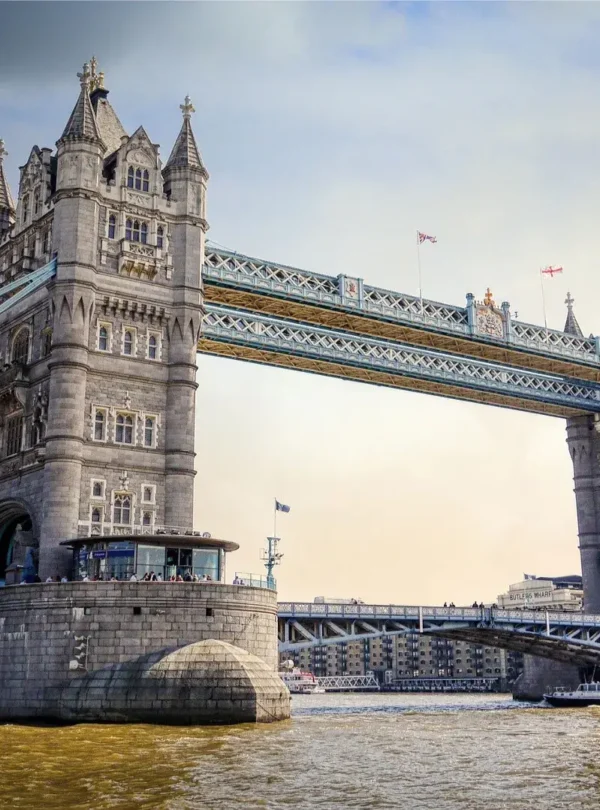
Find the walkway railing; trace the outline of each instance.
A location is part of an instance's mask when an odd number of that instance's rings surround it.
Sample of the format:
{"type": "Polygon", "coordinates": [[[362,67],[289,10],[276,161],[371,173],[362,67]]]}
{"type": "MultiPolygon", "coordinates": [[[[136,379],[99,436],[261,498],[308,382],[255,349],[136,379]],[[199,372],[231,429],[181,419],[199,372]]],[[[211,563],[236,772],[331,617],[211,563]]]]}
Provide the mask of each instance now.
{"type": "Polygon", "coordinates": [[[272,590],[276,590],[277,588],[275,578],[249,573],[240,573],[236,572],[233,584],[249,587],[264,588],[272,590]]]}

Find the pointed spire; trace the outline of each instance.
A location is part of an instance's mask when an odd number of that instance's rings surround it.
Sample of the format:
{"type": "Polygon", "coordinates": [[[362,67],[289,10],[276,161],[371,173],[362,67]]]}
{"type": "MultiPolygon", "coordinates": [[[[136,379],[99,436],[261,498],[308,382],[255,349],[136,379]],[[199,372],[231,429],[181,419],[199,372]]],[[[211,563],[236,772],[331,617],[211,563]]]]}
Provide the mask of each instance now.
{"type": "Polygon", "coordinates": [[[88,63],[84,64],[82,73],[76,74],[80,80],[81,89],[79,97],[65,128],[60,140],[84,139],[101,140],[89,93],[91,83],[96,80],[94,63],[94,76],[88,63]]]}
{"type": "Polygon", "coordinates": [[[180,105],[183,116],[183,124],[170,156],[165,166],[165,170],[176,167],[197,169],[206,172],[201,159],[191,126],[191,115],[195,110],[191,102],[189,95],[186,95],[184,104],[180,105]]]}
{"type": "Polygon", "coordinates": [[[564,329],[563,331],[568,334],[574,335],[580,337],[584,337],[581,329],[574,314],[573,309],[574,300],[569,291],[565,300],[565,304],[567,305],[567,316],[564,329]]]}
{"type": "Polygon", "coordinates": [[[8,154],[4,146],[4,141],[0,138],[0,210],[15,212],[15,207],[8,183],[6,179],[3,167],[3,159],[8,154]]]}

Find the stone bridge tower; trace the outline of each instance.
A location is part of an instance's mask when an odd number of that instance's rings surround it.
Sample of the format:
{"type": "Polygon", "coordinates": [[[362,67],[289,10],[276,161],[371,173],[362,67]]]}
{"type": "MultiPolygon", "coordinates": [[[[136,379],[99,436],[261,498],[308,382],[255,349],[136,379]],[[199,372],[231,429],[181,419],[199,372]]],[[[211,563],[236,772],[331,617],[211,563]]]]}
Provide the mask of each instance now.
{"type": "Polygon", "coordinates": [[[34,146],[21,172],[16,207],[3,172],[4,147],[0,141],[0,499],[0,580],[11,562],[39,568],[41,578],[66,571],[70,557],[58,543],[72,536],[93,534],[116,535],[155,530],[163,525],[191,529],[193,518],[194,440],[196,350],[202,314],[201,269],[204,254],[206,189],[208,178],[190,125],[193,108],[188,97],[182,107],[183,125],[168,160],[163,168],[158,149],[141,126],[129,136],[109,102],[103,76],[93,59],[81,72],[79,97],[54,150],[34,146]]]}

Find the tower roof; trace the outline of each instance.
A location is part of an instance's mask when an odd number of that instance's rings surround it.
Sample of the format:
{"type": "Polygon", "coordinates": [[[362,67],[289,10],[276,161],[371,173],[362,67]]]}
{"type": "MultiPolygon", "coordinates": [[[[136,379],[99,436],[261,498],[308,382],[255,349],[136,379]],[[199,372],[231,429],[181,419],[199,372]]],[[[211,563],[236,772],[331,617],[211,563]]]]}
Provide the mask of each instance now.
{"type": "Polygon", "coordinates": [[[180,106],[183,116],[183,124],[170,156],[165,166],[165,170],[175,167],[198,169],[205,173],[206,171],[199,152],[191,126],[191,115],[195,110],[192,104],[189,96],[186,96],[184,104],[180,106]]]}
{"type": "Polygon", "coordinates": [[[60,140],[89,139],[102,142],[89,92],[93,76],[89,64],[85,63],[83,67],[83,72],[77,74],[80,80],[81,90],[77,101],[64,130],[60,140]]]}
{"type": "Polygon", "coordinates": [[[14,203],[4,171],[3,164],[3,160],[7,153],[4,147],[4,141],[0,138],[0,210],[8,210],[14,213],[15,209],[14,203]]]}
{"type": "Polygon", "coordinates": [[[105,155],[109,155],[116,151],[119,147],[123,136],[128,136],[114,109],[108,100],[109,91],[105,87],[105,74],[101,71],[97,73],[97,60],[93,56],[90,63],[91,76],[89,86],[90,100],[94,113],[99,134],[106,148],[105,155]]]}
{"type": "Polygon", "coordinates": [[[574,314],[573,309],[574,300],[569,291],[565,300],[565,304],[567,305],[567,315],[564,330],[565,333],[580,337],[584,337],[583,333],[574,314]]]}

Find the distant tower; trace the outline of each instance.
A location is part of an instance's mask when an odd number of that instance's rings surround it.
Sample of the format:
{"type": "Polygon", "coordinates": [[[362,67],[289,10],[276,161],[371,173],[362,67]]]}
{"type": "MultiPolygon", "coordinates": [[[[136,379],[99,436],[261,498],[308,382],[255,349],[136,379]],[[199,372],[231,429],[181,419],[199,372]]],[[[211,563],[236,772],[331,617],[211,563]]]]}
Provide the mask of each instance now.
{"type": "Polygon", "coordinates": [[[162,168],[158,149],[141,126],[130,137],[110,104],[104,78],[94,58],[81,70],[79,96],[53,154],[51,149],[34,147],[22,169],[17,204],[13,203],[3,171],[4,146],[0,145],[0,303],[10,302],[0,314],[0,402],[0,580],[13,557],[17,524],[43,577],[65,571],[71,557],[58,543],[73,536],[149,533],[167,525],[192,529],[193,507],[196,350],[202,314],[201,270],[204,252],[207,175],[191,128],[192,105],[188,97],[182,106],[183,123],[167,164],[162,168]],[[15,281],[52,267],[56,259],[55,277],[10,305],[15,281]]]}

